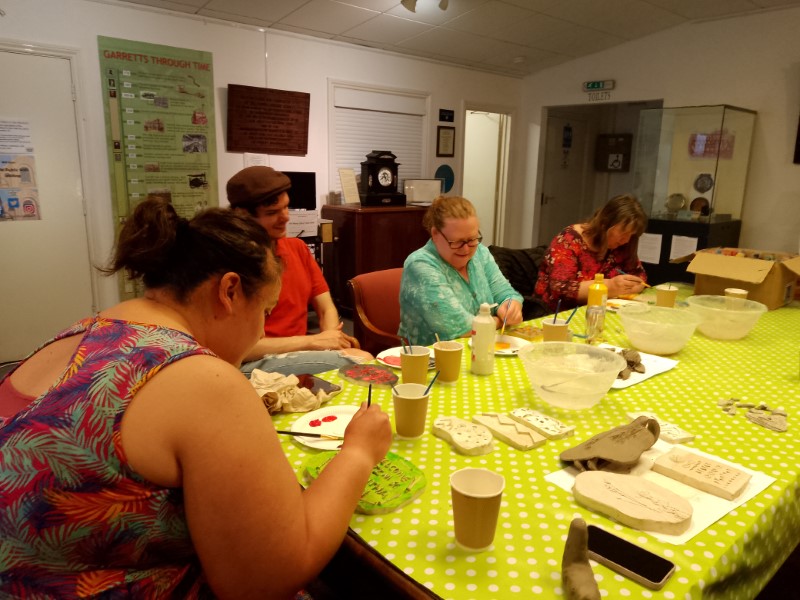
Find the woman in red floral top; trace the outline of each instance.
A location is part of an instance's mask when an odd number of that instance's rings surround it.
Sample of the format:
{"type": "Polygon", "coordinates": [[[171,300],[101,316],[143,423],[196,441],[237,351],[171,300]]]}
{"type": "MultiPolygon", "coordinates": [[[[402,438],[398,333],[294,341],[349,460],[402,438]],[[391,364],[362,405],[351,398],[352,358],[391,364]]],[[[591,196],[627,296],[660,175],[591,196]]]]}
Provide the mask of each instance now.
{"type": "Polygon", "coordinates": [[[637,255],[638,239],[646,229],[647,217],[637,199],[629,194],[611,198],[602,208],[598,209],[588,222],[568,226],[554,238],[540,266],[535,292],[554,313],[559,301],[562,310],[586,303],[589,287],[596,273],[604,274],[609,298],[640,293],[644,288],[646,274],[637,255]]]}

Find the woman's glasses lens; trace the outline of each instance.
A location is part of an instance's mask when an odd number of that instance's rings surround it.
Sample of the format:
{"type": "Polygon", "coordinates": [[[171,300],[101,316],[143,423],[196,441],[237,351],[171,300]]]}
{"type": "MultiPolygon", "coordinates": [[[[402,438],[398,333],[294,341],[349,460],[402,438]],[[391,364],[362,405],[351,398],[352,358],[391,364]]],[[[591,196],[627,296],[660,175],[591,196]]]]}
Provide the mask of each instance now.
{"type": "Polygon", "coordinates": [[[482,240],[482,236],[463,241],[451,241],[447,240],[450,248],[453,249],[459,249],[465,246],[472,247],[476,247],[482,240]]]}

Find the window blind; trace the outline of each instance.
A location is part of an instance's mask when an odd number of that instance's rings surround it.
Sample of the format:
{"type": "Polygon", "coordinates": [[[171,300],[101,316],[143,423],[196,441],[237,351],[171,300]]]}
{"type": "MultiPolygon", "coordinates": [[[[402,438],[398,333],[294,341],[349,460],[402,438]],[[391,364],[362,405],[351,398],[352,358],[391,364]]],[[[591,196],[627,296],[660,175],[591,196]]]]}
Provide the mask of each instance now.
{"type": "Polygon", "coordinates": [[[393,99],[389,92],[369,92],[353,94],[351,89],[345,95],[339,87],[334,94],[333,119],[333,167],[330,173],[330,188],[340,193],[341,187],[338,170],[342,168],[351,168],[359,176],[361,172],[361,162],[366,161],[366,155],[374,150],[388,150],[397,156],[400,192],[404,179],[422,178],[425,116],[425,99],[397,94],[393,99]],[[410,112],[392,112],[405,109],[410,112]],[[381,98],[384,102],[375,102],[381,98]]]}

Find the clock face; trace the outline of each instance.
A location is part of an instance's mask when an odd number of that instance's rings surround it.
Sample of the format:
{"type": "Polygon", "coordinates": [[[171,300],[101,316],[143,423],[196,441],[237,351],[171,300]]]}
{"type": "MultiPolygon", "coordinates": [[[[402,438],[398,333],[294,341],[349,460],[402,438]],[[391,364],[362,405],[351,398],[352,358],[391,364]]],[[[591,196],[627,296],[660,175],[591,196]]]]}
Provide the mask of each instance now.
{"type": "Polygon", "coordinates": [[[378,181],[381,186],[386,187],[391,185],[393,180],[392,173],[390,169],[383,166],[378,172],[378,181]]]}

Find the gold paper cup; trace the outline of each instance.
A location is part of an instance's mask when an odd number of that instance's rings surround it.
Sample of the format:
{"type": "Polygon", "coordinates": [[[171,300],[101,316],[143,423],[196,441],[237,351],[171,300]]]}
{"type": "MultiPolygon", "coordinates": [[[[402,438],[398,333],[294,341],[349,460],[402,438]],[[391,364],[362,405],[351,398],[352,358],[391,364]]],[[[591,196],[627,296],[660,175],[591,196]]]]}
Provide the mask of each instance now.
{"type": "Polygon", "coordinates": [[[439,341],[433,345],[436,365],[436,369],[439,373],[436,383],[455,383],[459,378],[461,367],[463,351],[463,344],[456,341],[439,341]]]}
{"type": "Polygon", "coordinates": [[[503,476],[490,470],[479,468],[464,468],[453,473],[450,478],[455,538],[456,545],[467,551],[478,552],[488,549],[492,544],[496,529],[505,482],[503,476]]]}
{"type": "Polygon", "coordinates": [[[422,436],[425,431],[429,394],[425,393],[427,386],[422,384],[412,383],[402,383],[393,387],[393,400],[396,437],[403,439],[416,439],[422,436]]]}

